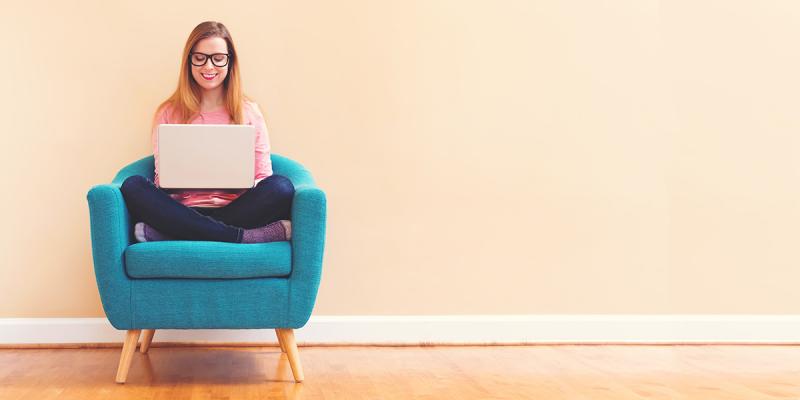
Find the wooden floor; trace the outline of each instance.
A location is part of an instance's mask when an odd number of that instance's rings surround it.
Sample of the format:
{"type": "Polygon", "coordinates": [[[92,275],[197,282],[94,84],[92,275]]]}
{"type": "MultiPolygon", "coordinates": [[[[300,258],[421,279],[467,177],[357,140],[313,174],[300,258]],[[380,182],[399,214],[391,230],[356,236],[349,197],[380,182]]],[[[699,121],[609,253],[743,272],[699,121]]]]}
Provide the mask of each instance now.
{"type": "Polygon", "coordinates": [[[277,347],[241,348],[155,347],[146,355],[135,353],[127,384],[116,384],[114,380],[120,349],[0,349],[0,399],[170,399],[527,399],[800,399],[800,346],[730,346],[556,345],[552,346],[424,347],[300,347],[306,381],[294,384],[285,354],[277,347]]]}

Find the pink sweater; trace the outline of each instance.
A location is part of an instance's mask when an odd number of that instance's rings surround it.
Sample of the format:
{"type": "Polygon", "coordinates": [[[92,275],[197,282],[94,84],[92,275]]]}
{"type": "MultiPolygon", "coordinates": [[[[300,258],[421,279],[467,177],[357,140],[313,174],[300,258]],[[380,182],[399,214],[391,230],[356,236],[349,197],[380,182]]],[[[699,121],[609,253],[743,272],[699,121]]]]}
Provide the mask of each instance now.
{"type": "MultiPolygon", "coordinates": [[[[244,124],[254,125],[256,130],[254,184],[273,174],[270,158],[270,147],[268,135],[264,118],[256,103],[246,101],[244,105],[244,124]]],[[[223,207],[244,193],[246,189],[189,190],[185,189],[164,189],[172,198],[189,207],[223,207]]],[[[157,135],[157,124],[182,123],[172,118],[169,107],[165,107],[158,115],[152,134],[152,143],[155,162],[155,170],[154,183],[159,186],[158,166],[159,158],[157,135]]],[[[231,124],[230,117],[224,107],[217,110],[201,113],[198,117],[191,121],[192,124],[231,124]]]]}

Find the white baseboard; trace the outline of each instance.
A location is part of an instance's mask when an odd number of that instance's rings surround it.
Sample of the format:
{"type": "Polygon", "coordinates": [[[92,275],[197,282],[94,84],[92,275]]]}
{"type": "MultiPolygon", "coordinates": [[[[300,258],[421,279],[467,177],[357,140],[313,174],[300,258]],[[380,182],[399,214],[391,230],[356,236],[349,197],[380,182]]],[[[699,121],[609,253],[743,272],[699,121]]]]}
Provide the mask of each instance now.
{"type": "MultiPolygon", "coordinates": [[[[295,332],[299,344],[426,344],[583,343],[800,343],[800,315],[771,316],[755,315],[466,315],[462,316],[313,316],[306,326],[295,332]]],[[[122,333],[113,328],[105,318],[0,318],[0,344],[61,344],[84,343],[120,343],[123,338],[122,333]]],[[[273,330],[159,330],[155,341],[174,342],[277,343],[273,330]]]]}

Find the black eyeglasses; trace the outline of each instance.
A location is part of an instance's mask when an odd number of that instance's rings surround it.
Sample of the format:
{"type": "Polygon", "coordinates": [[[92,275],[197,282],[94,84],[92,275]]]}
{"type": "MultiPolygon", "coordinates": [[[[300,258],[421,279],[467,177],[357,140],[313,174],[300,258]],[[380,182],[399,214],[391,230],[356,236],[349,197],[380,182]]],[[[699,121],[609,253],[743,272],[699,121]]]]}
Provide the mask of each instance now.
{"type": "Polygon", "coordinates": [[[206,65],[208,59],[210,59],[213,65],[217,67],[223,67],[227,65],[229,61],[229,54],[224,53],[220,53],[208,54],[196,52],[192,52],[189,58],[192,65],[200,67],[206,65]]]}

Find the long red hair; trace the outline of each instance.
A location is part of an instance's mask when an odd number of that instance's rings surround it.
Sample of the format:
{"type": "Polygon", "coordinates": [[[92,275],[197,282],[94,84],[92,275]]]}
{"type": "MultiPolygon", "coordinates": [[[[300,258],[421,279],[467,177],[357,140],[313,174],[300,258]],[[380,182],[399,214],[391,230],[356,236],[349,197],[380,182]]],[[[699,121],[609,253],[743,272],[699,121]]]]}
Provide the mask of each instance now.
{"type": "Polygon", "coordinates": [[[173,94],[159,106],[156,112],[156,118],[165,107],[171,107],[171,117],[178,120],[174,123],[188,123],[199,115],[201,95],[201,89],[192,76],[189,59],[190,55],[198,41],[210,37],[220,37],[226,41],[229,55],[228,74],[223,82],[224,102],[233,124],[242,124],[244,118],[243,114],[244,102],[247,98],[242,92],[238,59],[232,38],[228,30],[221,22],[207,21],[201,23],[194,28],[190,34],[183,49],[182,63],[177,88],[173,94]]]}

